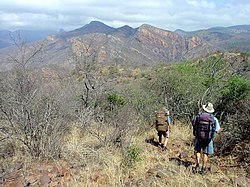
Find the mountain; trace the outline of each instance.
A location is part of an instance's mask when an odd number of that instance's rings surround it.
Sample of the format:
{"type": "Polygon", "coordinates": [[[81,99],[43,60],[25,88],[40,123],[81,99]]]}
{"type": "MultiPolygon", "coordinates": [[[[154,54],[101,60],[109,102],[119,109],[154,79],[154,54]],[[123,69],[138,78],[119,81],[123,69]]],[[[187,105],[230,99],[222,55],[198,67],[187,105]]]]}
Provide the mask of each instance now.
{"type": "MultiPolygon", "coordinates": [[[[49,35],[54,35],[60,33],[56,31],[44,30],[33,31],[29,30],[18,30],[16,31],[0,30],[0,49],[3,48],[5,48],[13,45],[14,42],[13,39],[17,41],[19,41],[18,40],[20,36],[22,40],[26,42],[33,42],[44,38],[48,36],[49,35]]],[[[62,32],[61,30],[60,32],[62,32]]]]}
{"type": "Polygon", "coordinates": [[[244,51],[250,51],[250,25],[237,25],[239,26],[221,27],[215,27],[204,30],[193,31],[191,32],[186,32],[182,30],[179,29],[174,32],[180,34],[178,35],[187,36],[196,36],[200,37],[203,41],[206,41],[209,45],[213,46],[218,50],[233,50],[238,49],[244,51]]]}
{"type": "Polygon", "coordinates": [[[98,61],[102,63],[110,63],[115,61],[119,63],[127,62],[127,63],[139,65],[140,64],[150,64],[160,62],[177,62],[184,59],[187,55],[194,56],[193,52],[197,47],[202,46],[202,49],[206,49],[206,43],[203,43],[201,38],[195,36],[185,37],[173,32],[154,27],[150,25],[144,24],[137,28],[132,28],[128,26],[124,26],[119,28],[112,28],[100,22],[94,21],[78,29],[58,35],[53,37],[52,41],[47,42],[50,47],[47,51],[52,55],[56,53],[60,51],[57,57],[61,56],[61,60],[66,58],[65,53],[69,54],[70,50],[77,51],[81,51],[81,48],[91,43],[91,47],[96,48],[92,51],[97,51],[98,61]],[[61,51],[63,45],[65,48],[65,52],[61,51]],[[53,51],[53,54],[50,53],[53,51]]]}
{"type": "MultiPolygon", "coordinates": [[[[179,62],[185,59],[195,58],[206,55],[211,52],[220,50],[221,51],[233,50],[250,51],[250,25],[246,25],[227,27],[217,27],[208,29],[189,32],[181,30],[177,30],[174,32],[158,28],[150,25],[144,24],[137,28],[133,28],[126,25],[119,28],[114,28],[97,21],[93,21],[88,24],[80,28],[67,32],[61,32],[56,35],[51,35],[39,41],[44,43],[44,53],[46,54],[41,65],[55,64],[64,66],[67,65],[72,67],[72,55],[77,56],[81,53],[81,55],[86,55],[91,52],[95,52],[99,63],[107,64],[115,62],[118,63],[128,63],[132,65],[148,65],[159,62],[170,63],[179,62]]],[[[7,63],[3,55],[7,53],[8,50],[0,50],[0,64],[7,63]]]]}
{"type": "Polygon", "coordinates": [[[96,33],[100,33],[109,34],[115,31],[116,29],[106,25],[104,23],[97,21],[93,21],[88,24],[80,28],[76,29],[72,31],[70,31],[60,36],[63,37],[69,37],[76,36],[84,34],[96,33]]]}

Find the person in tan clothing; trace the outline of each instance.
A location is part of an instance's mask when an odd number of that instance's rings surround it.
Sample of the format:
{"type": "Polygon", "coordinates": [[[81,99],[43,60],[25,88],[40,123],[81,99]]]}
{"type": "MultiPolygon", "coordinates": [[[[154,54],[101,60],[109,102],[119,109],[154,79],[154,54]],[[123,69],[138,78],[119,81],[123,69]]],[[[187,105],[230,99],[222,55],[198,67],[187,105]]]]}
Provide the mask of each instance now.
{"type": "Polygon", "coordinates": [[[169,112],[164,106],[161,110],[156,113],[156,128],[159,140],[159,145],[157,146],[163,150],[167,150],[167,145],[169,137],[169,126],[171,121],[170,119],[169,112]],[[164,136],[164,140],[163,142],[163,138],[164,136]]]}

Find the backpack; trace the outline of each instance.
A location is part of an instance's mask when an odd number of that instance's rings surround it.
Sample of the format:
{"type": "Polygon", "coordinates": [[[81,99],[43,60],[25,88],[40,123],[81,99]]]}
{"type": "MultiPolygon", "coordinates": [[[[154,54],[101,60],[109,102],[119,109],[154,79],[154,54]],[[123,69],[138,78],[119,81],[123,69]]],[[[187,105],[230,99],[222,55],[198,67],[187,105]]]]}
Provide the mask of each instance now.
{"type": "Polygon", "coordinates": [[[156,120],[156,130],[159,131],[168,131],[168,125],[169,127],[168,120],[168,116],[165,115],[165,112],[161,111],[160,111],[156,113],[156,118],[155,116],[156,120]]]}
{"type": "Polygon", "coordinates": [[[212,114],[206,113],[202,113],[197,116],[194,123],[194,135],[202,141],[205,142],[209,143],[215,135],[215,123],[214,116],[212,114]]]}

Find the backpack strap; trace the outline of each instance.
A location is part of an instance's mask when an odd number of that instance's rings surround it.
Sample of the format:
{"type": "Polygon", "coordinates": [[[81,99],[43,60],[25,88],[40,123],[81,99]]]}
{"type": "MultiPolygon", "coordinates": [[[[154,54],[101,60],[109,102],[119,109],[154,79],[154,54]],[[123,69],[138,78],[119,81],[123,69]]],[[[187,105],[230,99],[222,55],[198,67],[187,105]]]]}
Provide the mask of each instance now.
{"type": "Polygon", "coordinates": [[[211,130],[212,132],[210,133],[214,133],[212,135],[212,138],[215,138],[216,134],[215,128],[216,122],[216,121],[213,114],[209,114],[211,115],[213,124],[212,123],[213,126],[210,125],[210,128],[213,128],[211,130]]]}
{"type": "Polygon", "coordinates": [[[215,121],[214,116],[215,115],[211,114],[212,120],[214,123],[215,125],[215,121]]]}
{"type": "Polygon", "coordinates": [[[200,127],[199,122],[200,118],[200,114],[198,114],[195,118],[193,126],[193,135],[196,136],[198,135],[200,128],[199,130],[200,127]]]}

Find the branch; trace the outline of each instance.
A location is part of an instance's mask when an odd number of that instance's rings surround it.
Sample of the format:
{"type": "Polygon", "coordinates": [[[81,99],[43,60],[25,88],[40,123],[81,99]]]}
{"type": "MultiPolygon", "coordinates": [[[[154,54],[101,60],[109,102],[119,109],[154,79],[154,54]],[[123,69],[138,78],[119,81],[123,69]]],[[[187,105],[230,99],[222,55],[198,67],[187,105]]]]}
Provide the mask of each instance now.
{"type": "Polygon", "coordinates": [[[203,104],[204,98],[207,94],[207,93],[210,89],[211,88],[207,88],[202,97],[201,100],[198,101],[198,107],[200,112],[201,110],[201,108],[203,104]]]}

